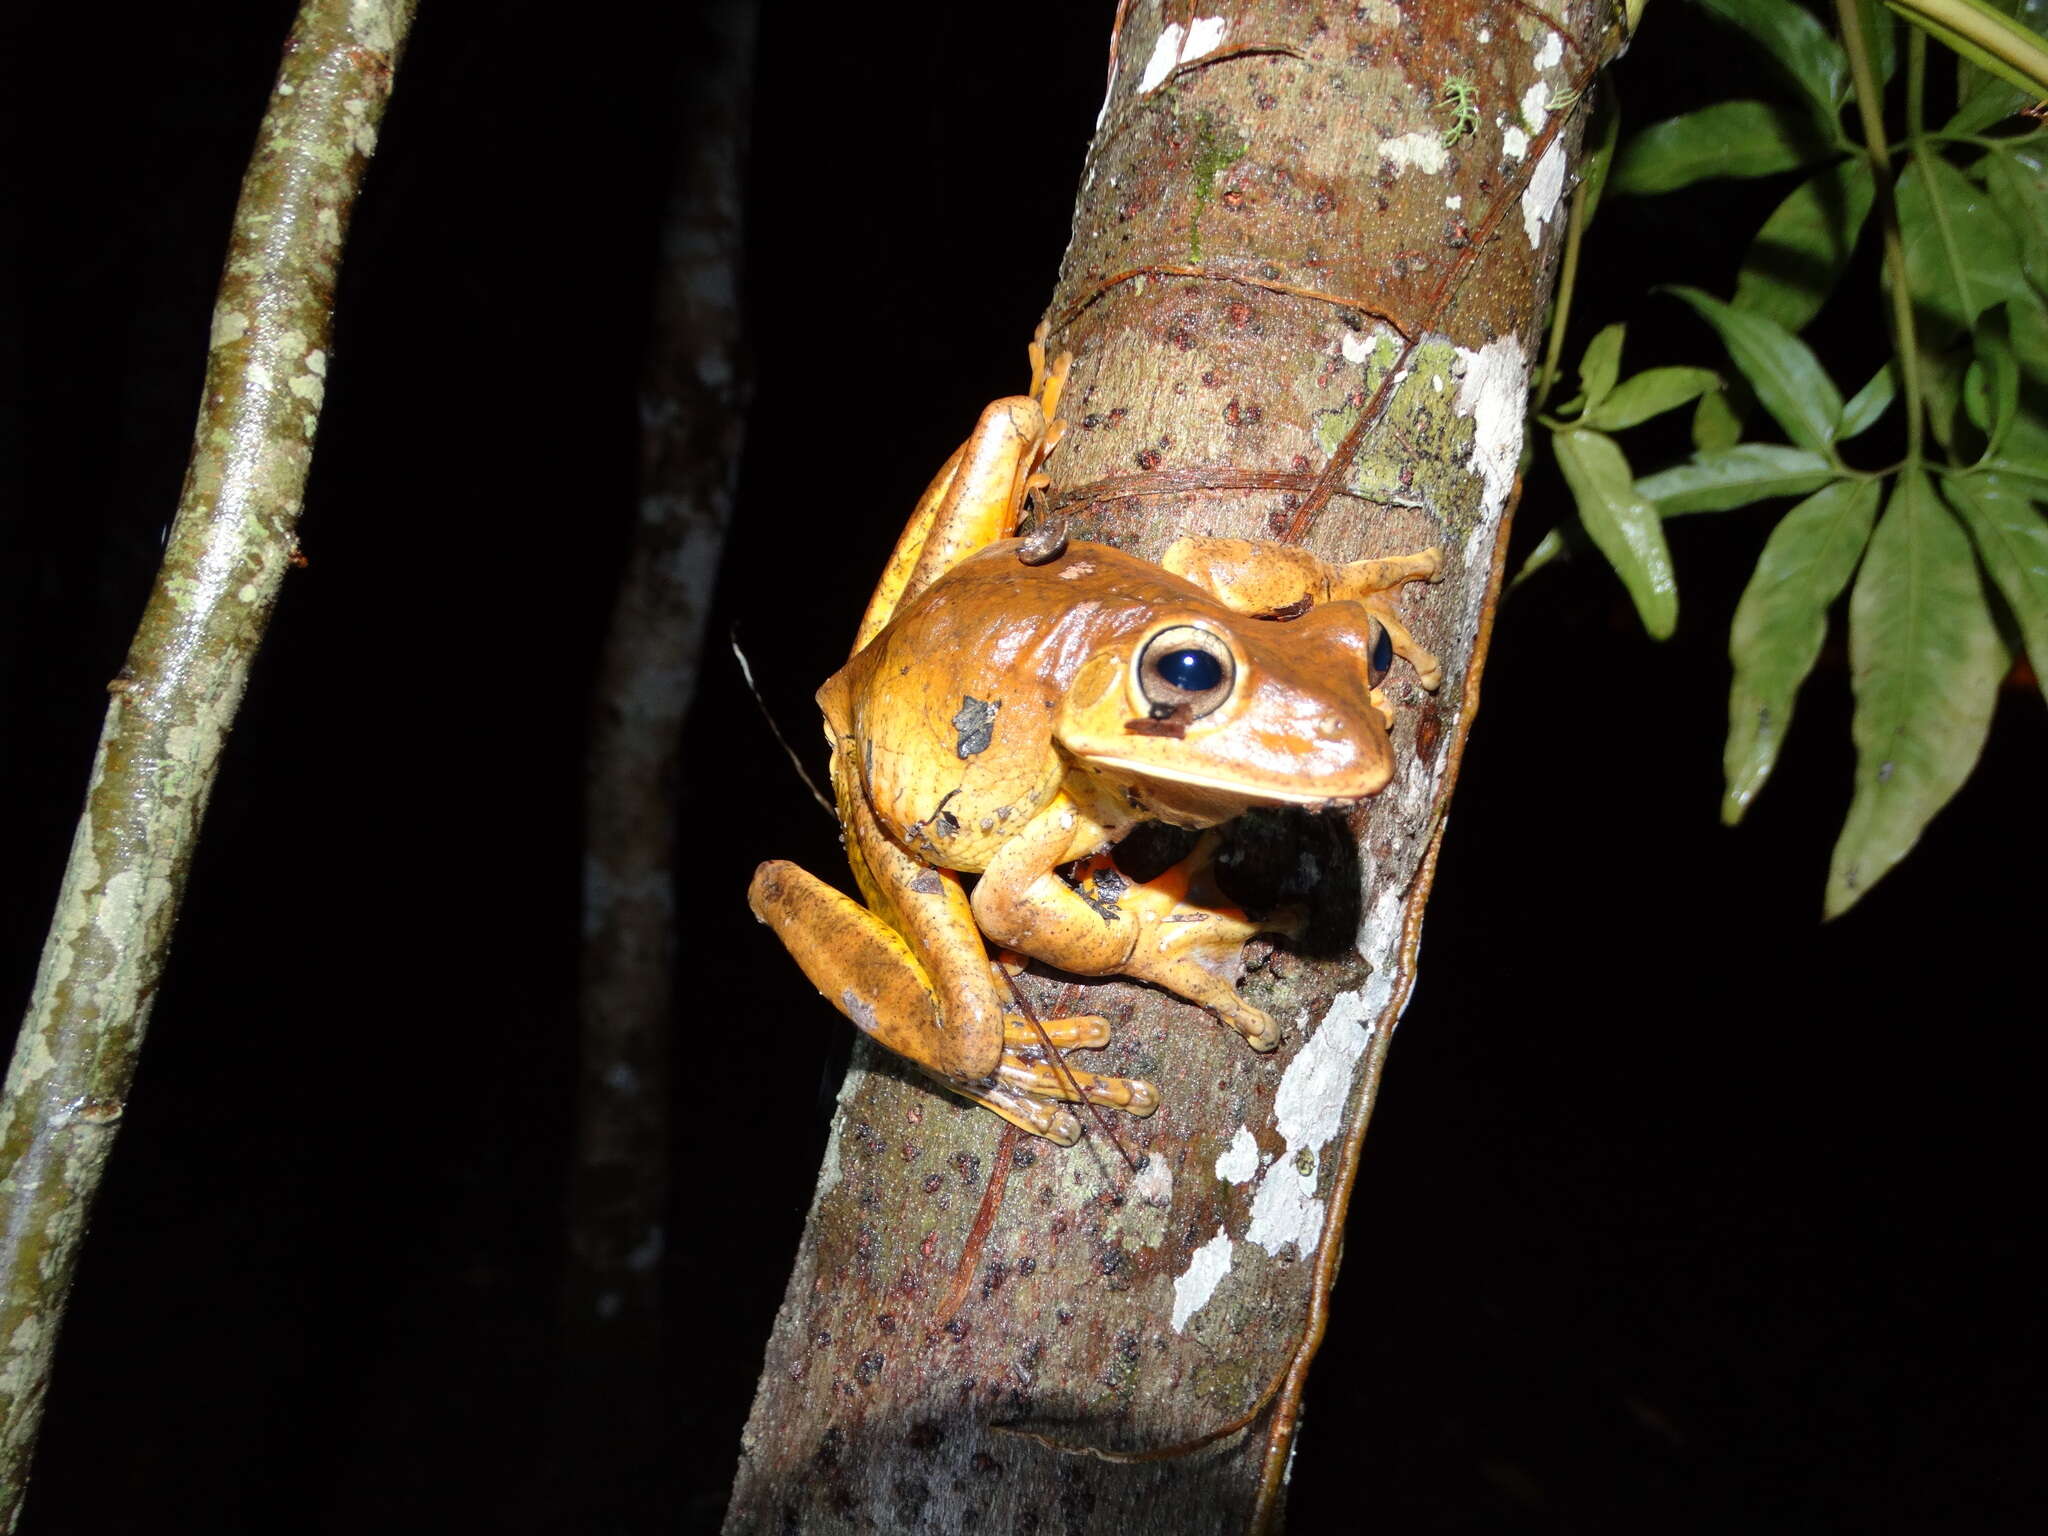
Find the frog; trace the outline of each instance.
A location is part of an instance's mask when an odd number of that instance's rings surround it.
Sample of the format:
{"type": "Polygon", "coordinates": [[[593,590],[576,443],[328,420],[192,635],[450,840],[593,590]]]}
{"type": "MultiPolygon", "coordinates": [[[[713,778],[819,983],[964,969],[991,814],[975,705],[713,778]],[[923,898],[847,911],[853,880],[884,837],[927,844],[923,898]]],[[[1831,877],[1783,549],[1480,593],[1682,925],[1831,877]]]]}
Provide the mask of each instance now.
{"type": "Polygon", "coordinates": [[[1442,667],[1400,621],[1393,603],[1405,583],[1437,579],[1441,549],[1338,564],[1295,546],[1259,540],[1183,537],[1154,564],[1109,544],[1065,539],[1061,520],[1041,515],[1031,536],[1017,537],[1027,501],[1052,483],[1043,465],[1066,431],[1057,409],[1073,359],[1047,362],[1043,327],[1030,345],[1030,391],[992,402],[919,499],[860,622],[849,661],[819,689],[833,791],[859,902],[787,860],[761,863],[747,897],[821,994],[866,1035],[951,1090],[1034,1136],[1071,1146],[1082,1132],[1070,1105],[1091,1104],[1149,1116],[1160,1101],[1151,1082],[1079,1069],[1063,1053],[1108,1045],[1110,1021],[1095,1013],[1037,1019],[1013,982],[1028,959],[1076,976],[1135,978],[1199,1005],[1262,1053],[1280,1045],[1279,1024],[1236,990],[1245,942],[1262,932],[1297,930],[1285,917],[1253,920],[1214,881],[1221,826],[1253,807],[1350,808],[1381,792],[1394,776],[1393,712],[1383,686],[1398,655],[1426,690],[1441,685],[1442,667]],[[1130,879],[1115,865],[1115,844],[1148,821],[1199,833],[1185,859],[1147,880],[1130,879]]]}

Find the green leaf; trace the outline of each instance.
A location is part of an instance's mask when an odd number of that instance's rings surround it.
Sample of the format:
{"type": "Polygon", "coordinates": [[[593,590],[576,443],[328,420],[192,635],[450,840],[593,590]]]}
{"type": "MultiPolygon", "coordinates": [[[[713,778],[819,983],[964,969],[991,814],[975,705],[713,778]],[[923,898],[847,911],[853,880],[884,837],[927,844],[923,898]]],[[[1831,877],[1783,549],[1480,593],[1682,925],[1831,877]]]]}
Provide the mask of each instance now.
{"type": "Polygon", "coordinates": [[[1995,448],[2013,423],[2019,404],[2019,372],[2017,359],[2004,325],[2004,311],[2002,307],[1985,316],[1974,335],[1975,355],[1963,379],[1963,405],[1971,421],[1987,437],[1987,451],[1995,448]]]}
{"type": "MultiPolygon", "coordinates": [[[[1731,391],[1725,387],[1701,397],[1693,415],[1691,437],[1696,450],[1705,453],[1734,447],[1740,440],[1743,428],[1743,420],[1731,399],[1731,391]]],[[[1747,399],[1746,385],[1743,392],[1747,399]]]]}
{"type": "Polygon", "coordinates": [[[1874,184],[1868,160],[1852,159],[1821,170],[1788,195],[1764,223],[1752,243],[1737,281],[1733,305],[1767,316],[1788,331],[1796,332],[1816,315],[1835,286],[1855,246],[1872,203],[1874,184]]]}
{"type": "Polygon", "coordinates": [[[1721,380],[1711,369],[1672,366],[1646,370],[1615,386],[1600,405],[1587,411],[1578,424],[1610,431],[1621,430],[1683,405],[1709,391],[1718,391],[1721,380]]]}
{"type": "Polygon", "coordinates": [[[1897,384],[1896,362],[1886,362],[1844,407],[1842,424],[1836,440],[1846,441],[1858,436],[1875,424],[1889,407],[1896,394],[1897,384]]]}
{"type": "Polygon", "coordinates": [[[2022,268],[2037,290],[2048,293],[2048,153],[2038,140],[2018,140],[1985,157],[1980,163],[1987,191],[2000,214],[2017,238],[2022,268]]]}
{"type": "Polygon", "coordinates": [[[2005,429],[1989,447],[1984,467],[2048,483],[2048,304],[2036,295],[2021,303],[2010,303],[2002,310],[2019,374],[2017,409],[2005,429]]]}
{"type": "Polygon", "coordinates": [[[1942,486],[1947,499],[1969,530],[1981,560],[2016,621],[2031,666],[2044,695],[2048,699],[2048,519],[2031,503],[2029,492],[1994,475],[1979,474],[1948,477],[1942,486]]]}
{"type": "Polygon", "coordinates": [[[1831,483],[1787,512],[1768,539],[1736,610],[1730,633],[1730,655],[1735,667],[1729,702],[1729,731],[1724,756],[1723,822],[1737,822],[1773,769],[1792,719],[1795,696],[1819,654],[1825,635],[1828,609],[1846,586],[1869,539],[1883,487],[1877,479],[1831,483]]]}
{"type": "Polygon", "coordinates": [[[1566,542],[1560,527],[1553,526],[1530,552],[1519,569],[1508,583],[1507,590],[1511,592],[1527,579],[1563,554],[1566,548],[1566,542]]]}
{"type": "Polygon", "coordinates": [[[1922,470],[1908,468],[1870,542],[1850,600],[1850,647],[1855,706],[1852,733],[1858,755],[1851,806],[1832,858],[1825,903],[1830,918],[1847,910],[1911,849],[1928,823],[1961,785],[1979,756],[2009,657],[1992,618],[1971,544],[1957,520],[1941,505],[1922,470]]]}
{"type": "Polygon", "coordinates": [[[1720,511],[1779,496],[1802,495],[1815,490],[1837,476],[1832,464],[1820,454],[1781,445],[1750,443],[1697,454],[1688,462],[1638,480],[1636,491],[1655,500],[1665,517],[1696,512],[1720,511]]]}
{"type": "Polygon", "coordinates": [[[1916,328],[1916,350],[1923,409],[1930,432],[1945,450],[1952,444],[1960,411],[1964,373],[1970,359],[1967,336],[1945,330],[1930,321],[1916,328]]]}
{"type": "Polygon", "coordinates": [[[1971,69],[1978,82],[1940,130],[1947,135],[1977,134],[2026,108],[2035,98],[2009,81],[1971,69]]]}
{"type": "Polygon", "coordinates": [[[1701,10],[1744,31],[1760,46],[1765,55],[1782,68],[1823,113],[1830,115],[1846,98],[1850,81],[1846,56],[1829,29],[1821,25],[1810,12],[1789,0],[1697,0],[1701,10]]]}
{"type": "Polygon", "coordinates": [[[1568,428],[1552,436],[1558,461],[1576,501],[1582,526],[1616,571],[1629,592],[1646,631],[1655,639],[1667,638],[1676,626],[1677,602],[1675,579],[1657,505],[1637,492],[1630,467],[1618,444],[1600,433],[1568,428]]]}
{"type": "Polygon", "coordinates": [[[1839,392],[1809,347],[1776,322],[1763,315],[1736,309],[1695,288],[1667,285],[1661,289],[1687,303],[1716,330],[1736,366],[1749,381],[1761,403],[1797,445],[1814,450],[1826,449],[1839,431],[1843,408],[1839,392]]]}
{"type": "Polygon", "coordinates": [[[1620,354],[1625,332],[1625,324],[1614,324],[1602,329],[1588,344],[1580,362],[1580,381],[1586,412],[1595,409],[1614,386],[1619,373],[1620,354]]]}
{"type": "Polygon", "coordinates": [[[1643,196],[1680,189],[1704,179],[1758,177],[1796,168],[1833,154],[1833,147],[1817,133],[1810,120],[1786,108],[1757,101],[1741,100],[1723,102],[1653,125],[1632,136],[1620,151],[1610,178],[1610,191],[1643,196]]]}
{"type": "Polygon", "coordinates": [[[1992,203],[1990,195],[1937,155],[1915,155],[1897,183],[1896,191],[1909,289],[1916,303],[1943,326],[1955,331],[1967,329],[1985,308],[2004,299],[2020,297],[2026,291],[2014,234],[1992,203]]]}
{"type": "Polygon", "coordinates": [[[1890,9],[1976,66],[2038,97],[2048,93],[2048,43],[1983,0],[1885,0],[1890,9]]]}

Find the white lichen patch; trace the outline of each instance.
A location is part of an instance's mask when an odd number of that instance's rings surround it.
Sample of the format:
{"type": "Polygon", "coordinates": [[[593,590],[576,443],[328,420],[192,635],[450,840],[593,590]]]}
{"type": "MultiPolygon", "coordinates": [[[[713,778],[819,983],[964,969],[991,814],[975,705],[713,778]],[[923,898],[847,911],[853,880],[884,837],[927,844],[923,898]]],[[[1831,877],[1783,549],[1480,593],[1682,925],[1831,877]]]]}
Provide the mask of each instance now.
{"type": "Polygon", "coordinates": [[[1482,524],[1490,526],[1504,508],[1521,450],[1527,382],[1527,360],[1519,338],[1511,334],[1492,341],[1477,351],[1458,349],[1465,366],[1454,408],[1461,415],[1471,415],[1475,429],[1473,461],[1482,477],[1484,491],[1482,524]]]}
{"type": "Polygon", "coordinates": [[[1537,48],[1533,58],[1534,67],[1539,71],[1550,68],[1561,61],[1563,54],[1563,44],[1560,36],[1555,30],[1546,32],[1543,43],[1537,48]]]}
{"type": "Polygon", "coordinates": [[[1205,1305],[1231,1269],[1234,1244],[1220,1225],[1212,1238],[1192,1255],[1188,1269],[1175,1279],[1171,1323],[1176,1332],[1183,1331],[1190,1318],[1205,1305]]]}
{"type": "Polygon", "coordinates": [[[1412,132],[1382,142],[1379,148],[1379,157],[1390,164],[1397,172],[1412,168],[1431,174],[1442,173],[1448,161],[1448,151],[1439,135],[1425,132],[1412,132]]]}
{"type": "Polygon", "coordinates": [[[296,374],[288,386],[292,394],[318,408],[324,399],[324,384],[320,377],[310,371],[296,374]]]}
{"type": "Polygon", "coordinates": [[[364,47],[388,54],[396,45],[396,33],[393,22],[395,7],[386,0],[349,0],[348,30],[364,47]]]}
{"type": "Polygon", "coordinates": [[[1561,140],[1554,138],[1532,173],[1521,200],[1525,231],[1533,250],[1540,248],[1543,226],[1556,216],[1564,188],[1565,158],[1561,140]]]}
{"type": "Polygon", "coordinates": [[[1528,134],[1520,127],[1515,125],[1508,125],[1502,129],[1502,139],[1503,153],[1506,158],[1519,162],[1526,155],[1529,142],[1528,134]]]}
{"type": "Polygon", "coordinates": [[[217,309],[213,315],[209,346],[215,348],[234,343],[242,339],[249,331],[250,321],[247,315],[238,311],[225,311],[217,309]]]}
{"type": "Polygon", "coordinates": [[[1201,58],[1221,47],[1229,31],[1228,19],[1221,16],[1193,18],[1185,28],[1178,22],[1168,23],[1162,31],[1148,60],[1138,87],[1140,97],[1159,87],[1179,65],[1201,58]]]}
{"type": "Polygon", "coordinates": [[[1456,211],[1462,209],[1462,195],[1450,194],[1444,200],[1445,209],[1456,211]]]}
{"type": "Polygon", "coordinates": [[[1170,1164],[1164,1157],[1150,1157],[1129,1187],[1128,1197],[1139,1203],[1161,1210],[1171,1207],[1173,1180],[1170,1164]]]}
{"type": "Polygon", "coordinates": [[[1523,94],[1520,105],[1523,120],[1531,131],[1540,131],[1545,123],[1553,93],[1548,84],[1539,80],[1531,85],[1523,94]]]}
{"type": "Polygon", "coordinates": [[[1355,365],[1364,363],[1371,354],[1373,343],[1371,336],[1352,333],[1347,333],[1340,342],[1342,356],[1346,362],[1355,365]]]}
{"type": "Polygon", "coordinates": [[[1217,1177],[1231,1184],[1247,1182],[1258,1170],[1260,1162],[1257,1144],[1249,1128],[1240,1125],[1229,1147],[1216,1159],[1215,1170],[1217,1177]]]}
{"type": "Polygon", "coordinates": [[[1282,1153],[1268,1168],[1253,1203],[1252,1219],[1246,1237],[1275,1256],[1290,1245],[1299,1259],[1309,1258],[1320,1244],[1326,1205],[1316,1192],[1325,1149],[1341,1130],[1357,1071],[1371,1043],[1373,1023],[1390,994],[1391,983],[1369,984],[1364,988],[1334,998],[1320,1026],[1286,1069],[1275,1098],[1275,1126],[1284,1142],[1282,1153]]]}

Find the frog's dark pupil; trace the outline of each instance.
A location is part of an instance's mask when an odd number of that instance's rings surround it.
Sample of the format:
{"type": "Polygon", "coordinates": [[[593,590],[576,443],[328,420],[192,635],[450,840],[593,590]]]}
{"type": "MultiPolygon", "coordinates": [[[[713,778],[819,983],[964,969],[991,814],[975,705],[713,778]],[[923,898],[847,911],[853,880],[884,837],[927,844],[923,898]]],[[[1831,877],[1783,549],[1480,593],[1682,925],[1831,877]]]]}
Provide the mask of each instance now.
{"type": "Polygon", "coordinates": [[[1390,669],[1393,658],[1393,647],[1390,632],[1382,629],[1374,645],[1372,655],[1372,665],[1375,672],[1383,674],[1390,669]]]}
{"type": "Polygon", "coordinates": [[[1201,693],[1213,688],[1223,679],[1223,668],[1219,660],[1207,651],[1190,648],[1171,652],[1157,660],[1156,671],[1163,681],[1184,692],[1201,693]]]}

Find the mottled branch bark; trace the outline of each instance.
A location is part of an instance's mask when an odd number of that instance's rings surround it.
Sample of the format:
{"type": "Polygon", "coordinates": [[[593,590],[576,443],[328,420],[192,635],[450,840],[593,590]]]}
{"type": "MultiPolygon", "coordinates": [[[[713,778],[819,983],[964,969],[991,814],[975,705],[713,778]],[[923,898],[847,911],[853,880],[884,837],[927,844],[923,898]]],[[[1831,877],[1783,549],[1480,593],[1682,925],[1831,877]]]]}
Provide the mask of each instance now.
{"type": "Polygon", "coordinates": [[[856,1059],[746,1434],[726,1531],[1036,1528],[1130,1533],[1270,1528],[1278,1522],[1304,1376],[1321,1336],[1363,1134],[1390,1036],[1414,983],[1423,903],[1477,694],[1521,445],[1523,411],[1582,108],[1608,20],[1586,0],[1546,13],[1510,0],[1411,0],[1320,12],[1265,2],[1206,19],[1177,6],[1133,2],[1120,17],[1109,96],[1084,173],[1071,242],[1048,312],[1055,344],[1076,354],[1048,505],[1086,537],[1154,556],[1182,533],[1297,540],[1340,560],[1443,546],[1444,579],[1402,596],[1405,618],[1446,667],[1434,696],[1396,669],[1396,782],[1354,817],[1253,816],[1240,828],[1237,880],[1252,903],[1306,896],[1318,915],[1309,941],[1255,956],[1244,990],[1286,1026],[1282,1049],[1260,1057],[1199,1012],[1140,985],[1029,981],[1039,1012],[1101,1012],[1117,1027],[1095,1070],[1153,1080],[1165,1101],[1155,1118],[1116,1125],[1143,1168],[1135,1176],[1098,1136],[1069,1151],[1034,1143],[867,1052],[856,1059]]]}
{"type": "Polygon", "coordinates": [[[739,293],[742,199],[758,12],[755,0],[722,0],[707,7],[676,72],[676,158],[661,235],[652,335],[641,399],[643,466],[638,515],[597,679],[585,796],[586,853],[577,1136],[572,1188],[567,1296],[569,1387],[562,1400],[575,1466],[587,1469],[586,1488],[624,1487],[663,1455],[661,1395],[667,1362],[660,1285],[669,1156],[669,1036],[675,1026],[677,761],[683,717],[696,690],[712,588],[731,516],[745,408],[739,293]]]}
{"type": "Polygon", "coordinates": [[[113,1145],[223,746],[280,587],[296,553],[296,529],[324,391],[333,295],[346,223],[373,148],[414,0],[307,0],[293,28],[237,207],[217,306],[194,450],[158,577],[125,663],[109,686],[111,701],[28,1013],[17,1040],[0,1109],[0,1271],[0,1517],[10,1530],[18,1519],[60,1322],[91,1203],[113,1145]]]}

